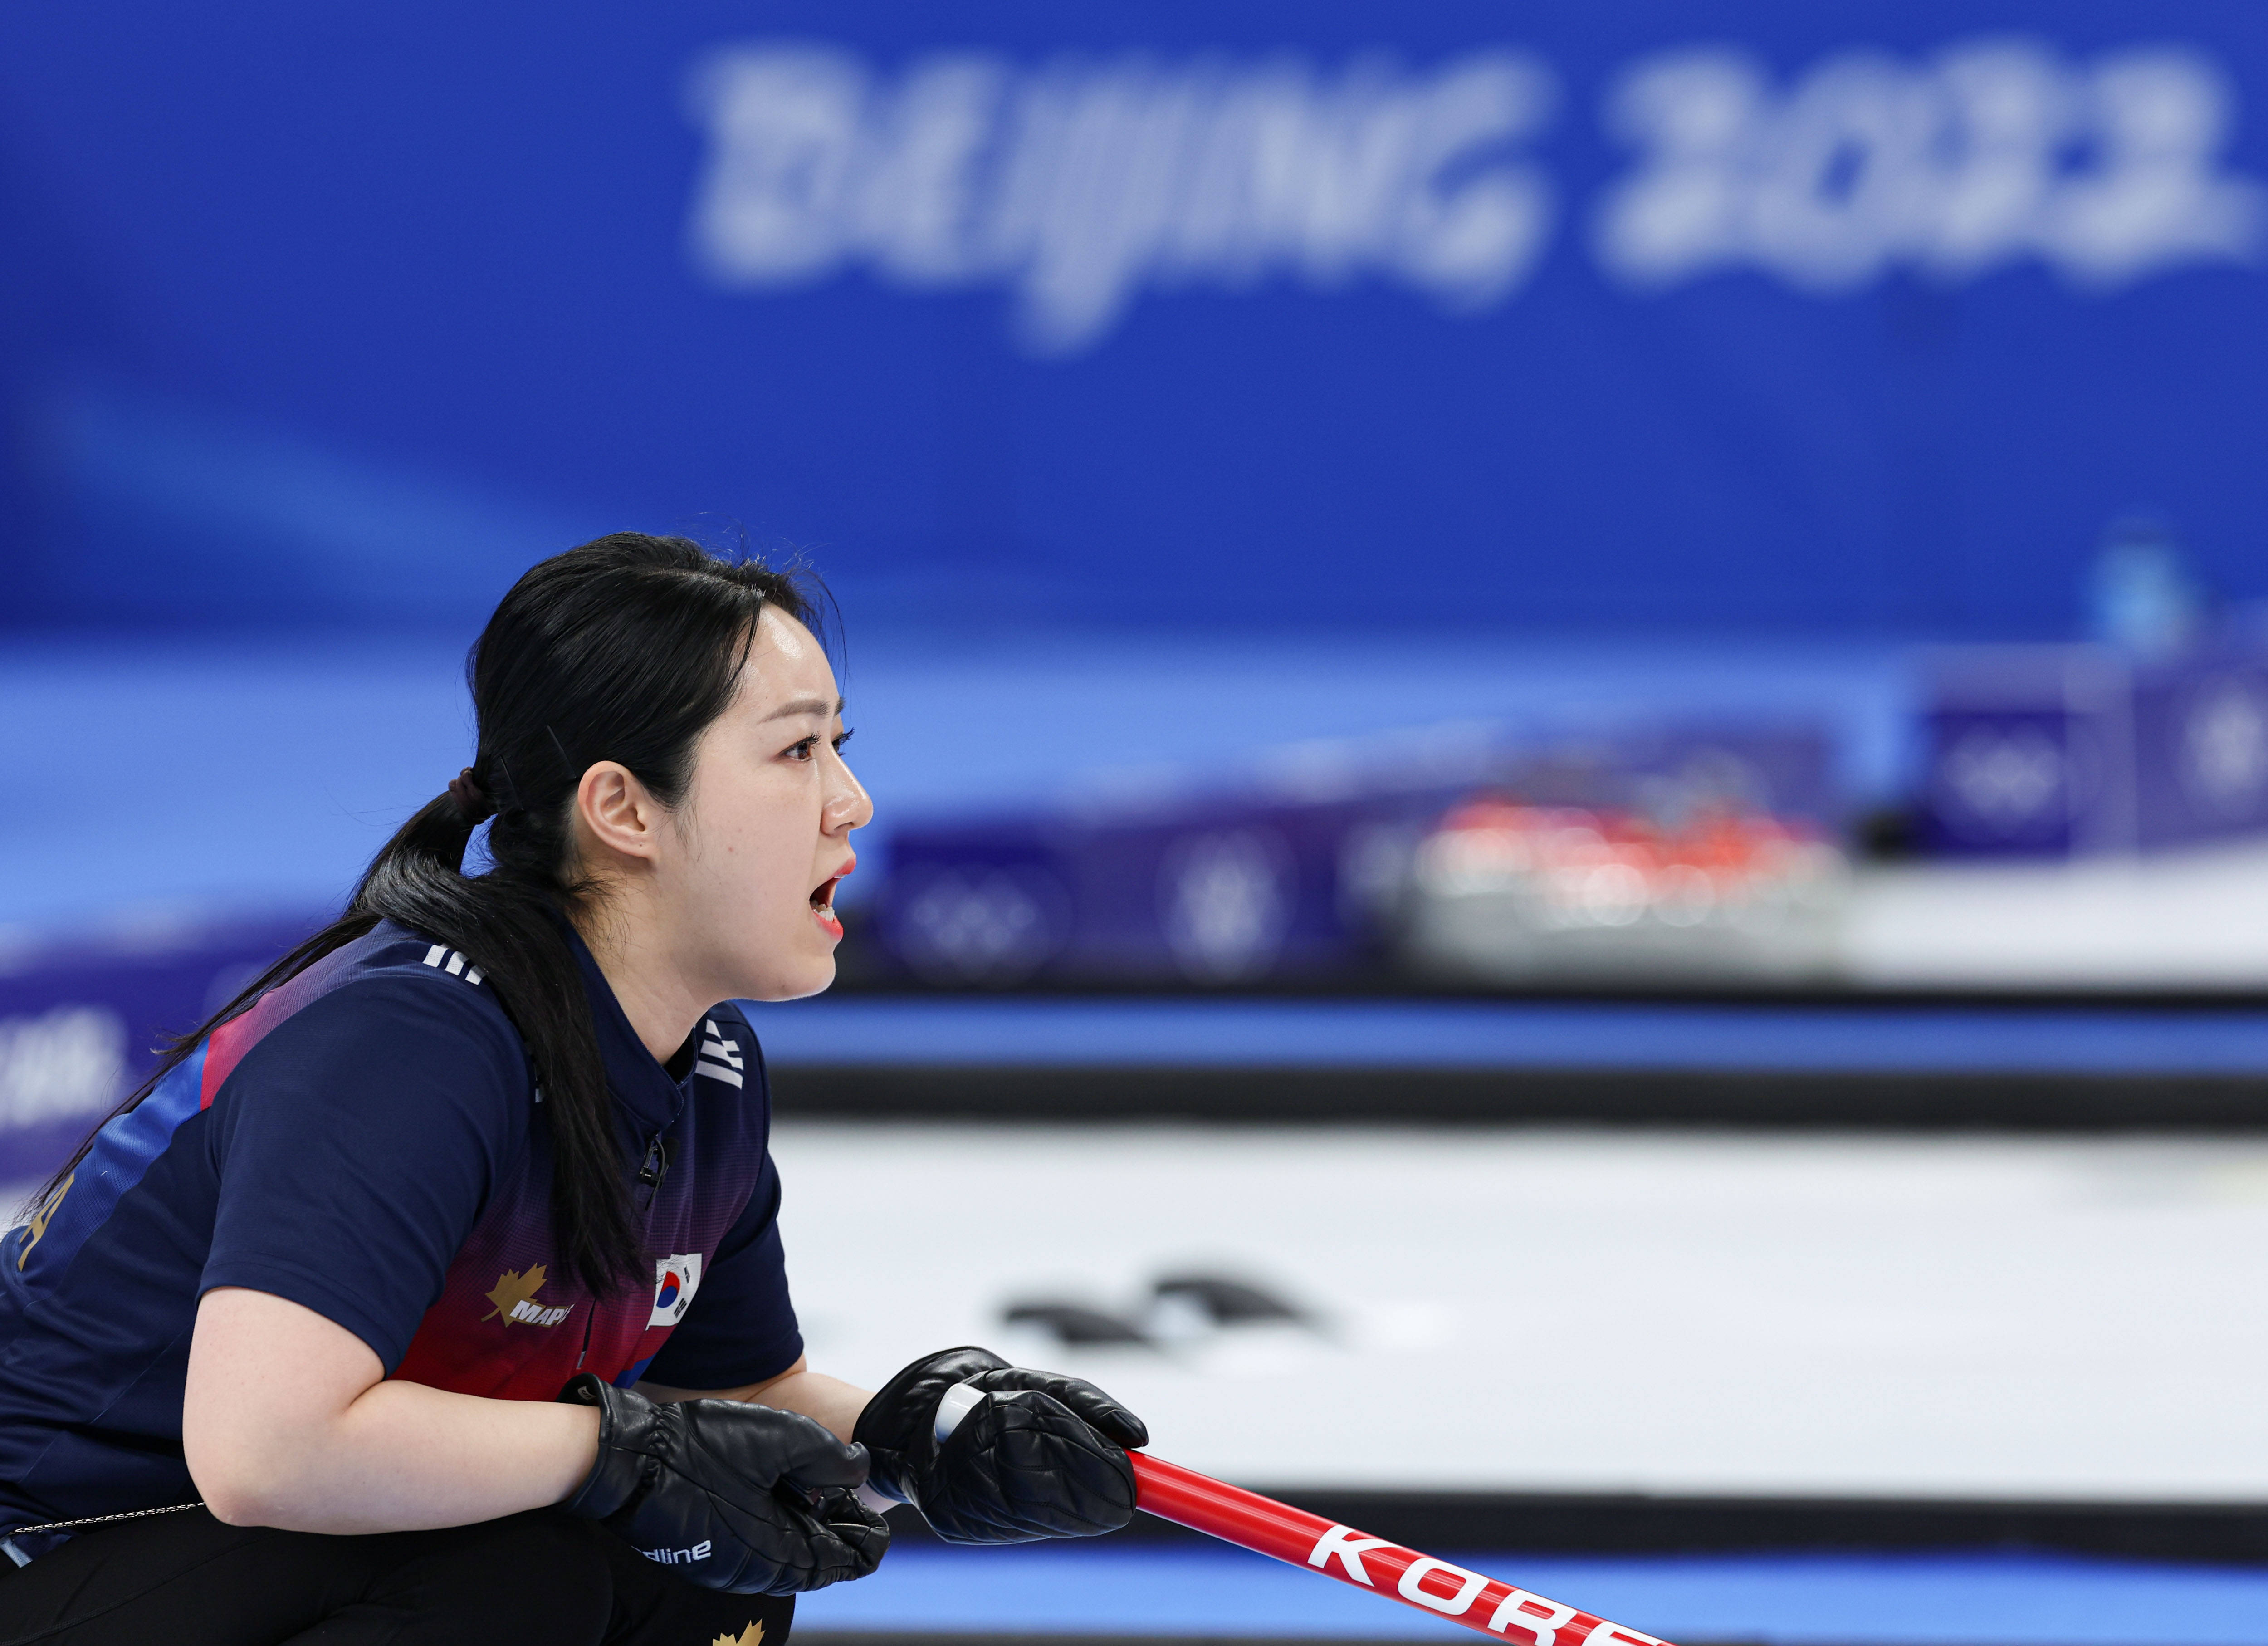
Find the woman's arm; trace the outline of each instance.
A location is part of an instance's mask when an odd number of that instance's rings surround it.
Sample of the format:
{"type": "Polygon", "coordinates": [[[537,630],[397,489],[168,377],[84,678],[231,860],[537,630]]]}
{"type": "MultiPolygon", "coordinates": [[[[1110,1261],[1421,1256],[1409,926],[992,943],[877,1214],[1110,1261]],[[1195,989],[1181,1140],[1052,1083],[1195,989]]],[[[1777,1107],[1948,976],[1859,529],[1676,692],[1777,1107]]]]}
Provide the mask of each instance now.
{"type": "Polygon", "coordinates": [[[199,1307],[188,1366],[182,1435],[187,1466],[210,1509],[225,1523],[326,1533],[364,1533],[471,1524],[557,1502],[578,1488],[595,1464],[599,1413],[589,1406],[479,1398],[384,1378],[380,1360],[358,1337],[313,1310],[269,1293],[223,1287],[205,1295],[199,1307]]]}
{"type": "Polygon", "coordinates": [[[637,1391],[658,1402],[703,1398],[733,1399],[799,1413],[821,1423],[847,1444],[860,1414],[872,1397],[871,1393],[835,1377],[810,1371],[806,1357],[799,1357],[791,1368],[768,1380],[724,1391],[689,1391],[647,1383],[637,1384],[637,1391]]]}

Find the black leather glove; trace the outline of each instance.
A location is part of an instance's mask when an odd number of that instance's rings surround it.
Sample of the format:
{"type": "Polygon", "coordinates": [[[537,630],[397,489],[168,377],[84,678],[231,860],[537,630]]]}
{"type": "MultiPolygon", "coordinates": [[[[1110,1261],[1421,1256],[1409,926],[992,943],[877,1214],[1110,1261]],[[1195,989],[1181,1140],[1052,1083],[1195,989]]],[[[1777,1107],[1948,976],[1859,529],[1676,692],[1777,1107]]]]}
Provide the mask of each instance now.
{"type": "Polygon", "coordinates": [[[800,1414],[721,1399],[657,1403],[586,1373],[571,1379],[558,1399],[600,1407],[598,1460],[591,1475],[563,1508],[600,1522],[652,1560],[711,1590],[778,1595],[813,1590],[872,1573],[887,1550],[889,1533],[882,1518],[858,1502],[853,1491],[866,1478],[869,1462],[859,1445],[845,1445],[815,1421],[800,1414]]]}
{"type": "Polygon", "coordinates": [[[868,1485],[886,1495],[915,1503],[939,1537],[953,1543],[986,1544],[1095,1535],[1125,1526],[1135,1509],[1135,1478],[1123,1448],[1146,1445],[1147,1430],[1138,1419],[1092,1384],[1073,1377],[1017,1368],[981,1347],[959,1347],[929,1356],[902,1369],[865,1406],[853,1434],[873,1459],[868,1485]],[[939,1403],[947,1390],[965,1381],[986,1392],[940,1447],[933,1433],[939,1403]]]}

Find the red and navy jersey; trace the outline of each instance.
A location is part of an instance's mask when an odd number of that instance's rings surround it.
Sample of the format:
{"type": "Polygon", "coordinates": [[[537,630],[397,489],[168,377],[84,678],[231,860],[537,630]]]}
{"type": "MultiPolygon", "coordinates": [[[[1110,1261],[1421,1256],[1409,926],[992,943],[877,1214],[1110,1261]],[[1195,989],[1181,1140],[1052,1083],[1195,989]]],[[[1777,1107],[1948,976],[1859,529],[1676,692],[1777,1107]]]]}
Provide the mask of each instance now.
{"type": "Polygon", "coordinates": [[[725,1390],[777,1375],[802,1354],[777,1225],[780,1185],[769,1154],[770,1097],[755,1037],[734,1006],[711,1010],[666,1067],[642,1046],[588,952],[577,943],[617,1117],[627,1185],[652,1265],[652,1285],[600,1298],[577,1284],[560,1258],[551,1221],[552,1142],[523,1045],[475,961],[390,923],[317,963],[216,1030],[135,1108],[107,1123],[64,1187],[0,1242],[0,1530],[192,1500],[180,1447],[183,1379],[197,1299],[215,1287],[245,1287],[291,1299],[335,1321],[371,1347],[388,1375],[475,1396],[549,1401],[579,1368],[627,1385],[644,1377],[679,1388],[725,1390]]]}

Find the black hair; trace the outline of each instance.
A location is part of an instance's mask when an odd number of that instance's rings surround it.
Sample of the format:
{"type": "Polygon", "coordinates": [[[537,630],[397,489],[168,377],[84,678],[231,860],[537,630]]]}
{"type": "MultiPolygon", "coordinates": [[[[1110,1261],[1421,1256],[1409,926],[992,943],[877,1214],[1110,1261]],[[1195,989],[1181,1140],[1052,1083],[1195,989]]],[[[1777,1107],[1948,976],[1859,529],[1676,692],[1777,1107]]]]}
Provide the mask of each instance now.
{"type": "MultiPolygon", "coordinates": [[[[630,1210],[622,1148],[585,987],[564,923],[568,912],[586,907],[591,884],[577,874],[571,848],[572,801],[584,771],[599,761],[620,762],[666,807],[682,800],[698,735],[730,705],[766,605],[813,624],[824,592],[806,593],[805,572],[771,569],[755,558],[722,559],[688,539],[617,532],[545,560],[522,576],[501,602],[467,660],[478,731],[471,781],[496,808],[485,845],[491,867],[468,876],[462,865],[478,816],[446,791],[417,811],[375,856],[342,916],[284,956],[198,1027],[168,1043],[155,1071],[107,1119],[134,1107],[216,1028],[314,962],[389,919],[466,954],[482,971],[525,1044],[555,1148],[552,1216],[558,1244],[577,1280],[602,1295],[644,1283],[648,1261],[630,1210]]],[[[92,1146],[92,1133],[37,1199],[52,1197],[92,1146]]]]}

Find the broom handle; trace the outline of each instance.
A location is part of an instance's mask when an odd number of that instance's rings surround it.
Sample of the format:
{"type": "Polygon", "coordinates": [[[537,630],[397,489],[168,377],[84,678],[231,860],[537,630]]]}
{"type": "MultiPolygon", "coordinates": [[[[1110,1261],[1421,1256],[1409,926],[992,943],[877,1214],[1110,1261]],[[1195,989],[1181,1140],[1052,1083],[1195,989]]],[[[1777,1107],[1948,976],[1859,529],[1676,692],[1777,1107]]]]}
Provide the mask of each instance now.
{"type": "Polygon", "coordinates": [[[1667,1646],[1656,1638],[1520,1588],[1366,1534],[1143,1452],[1130,1452],[1138,1480],[1138,1506],[1144,1511],[1270,1557],[1321,1574],[1523,1646],[1667,1646]]]}
{"type": "MultiPolygon", "coordinates": [[[[1659,1638],[1326,1519],[1141,1451],[1129,1451],[1138,1484],[1137,1505],[1143,1511],[1286,1563],[1321,1574],[1521,1646],[1668,1646],[1659,1638]]],[[[942,1441],[983,1395],[969,1384],[949,1389],[935,1418],[938,1438],[942,1441]]]]}

